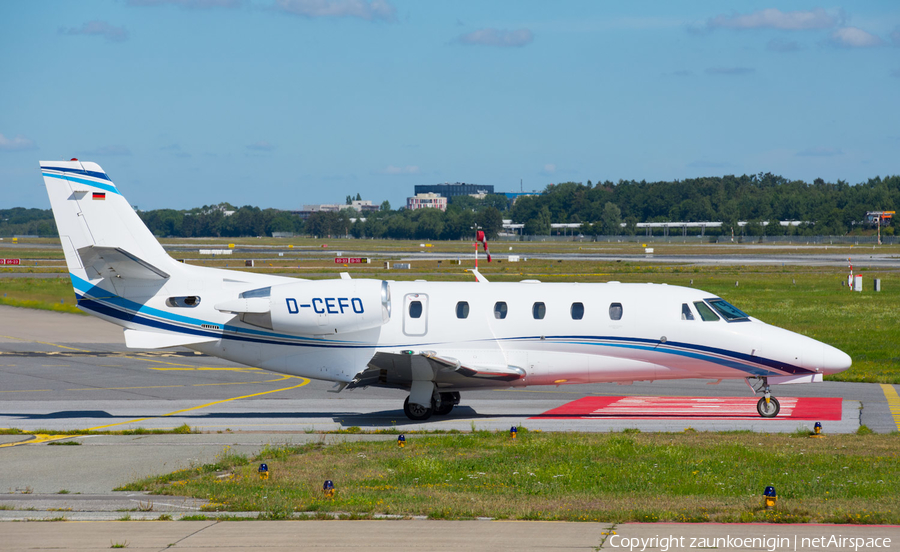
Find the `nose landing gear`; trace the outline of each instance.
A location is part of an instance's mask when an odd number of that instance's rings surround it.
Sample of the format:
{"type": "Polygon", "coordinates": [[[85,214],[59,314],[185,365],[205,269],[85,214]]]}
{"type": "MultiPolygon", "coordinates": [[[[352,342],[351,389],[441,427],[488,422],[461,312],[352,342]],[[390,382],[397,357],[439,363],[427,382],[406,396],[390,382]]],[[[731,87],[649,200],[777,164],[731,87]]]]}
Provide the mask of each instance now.
{"type": "Polygon", "coordinates": [[[775,397],[771,396],[769,384],[766,377],[759,377],[757,378],[747,378],[746,381],[756,394],[763,393],[763,397],[759,399],[757,406],[757,410],[760,416],[767,418],[772,418],[777,416],[780,411],[780,403],[775,397]]]}
{"type": "Polygon", "coordinates": [[[774,397],[770,396],[769,392],[767,391],[765,396],[759,399],[757,406],[757,410],[761,417],[769,418],[777,416],[780,410],[780,402],[774,397]]]}

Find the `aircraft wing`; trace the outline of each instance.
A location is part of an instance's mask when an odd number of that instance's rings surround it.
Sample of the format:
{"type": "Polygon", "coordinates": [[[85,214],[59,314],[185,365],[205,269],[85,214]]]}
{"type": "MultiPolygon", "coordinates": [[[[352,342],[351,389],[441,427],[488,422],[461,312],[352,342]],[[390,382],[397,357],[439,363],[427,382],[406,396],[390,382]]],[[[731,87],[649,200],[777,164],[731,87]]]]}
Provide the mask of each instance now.
{"type": "Polygon", "coordinates": [[[433,381],[438,389],[455,389],[476,388],[484,386],[496,387],[497,382],[511,382],[525,377],[526,373],[523,368],[506,365],[491,365],[463,364],[459,360],[430,351],[417,352],[408,351],[401,353],[376,353],[369,362],[367,368],[358,374],[346,388],[354,388],[371,386],[409,389],[414,380],[433,381]]]}

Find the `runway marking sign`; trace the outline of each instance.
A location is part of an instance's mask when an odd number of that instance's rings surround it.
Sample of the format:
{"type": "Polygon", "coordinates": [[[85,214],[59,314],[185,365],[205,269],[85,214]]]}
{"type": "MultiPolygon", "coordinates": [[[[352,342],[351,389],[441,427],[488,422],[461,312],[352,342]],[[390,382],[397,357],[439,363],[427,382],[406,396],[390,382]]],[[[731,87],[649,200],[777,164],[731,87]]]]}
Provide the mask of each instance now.
{"type": "MultiPolygon", "coordinates": [[[[531,418],[534,419],[550,418],[565,419],[699,419],[708,420],[761,419],[756,409],[758,397],[667,397],[645,396],[617,396],[601,397],[591,396],[576,400],[531,418]]],[[[842,398],[814,398],[778,397],[781,407],[779,415],[774,419],[818,420],[841,420],[842,398]]]]}
{"type": "Polygon", "coordinates": [[[20,265],[20,259],[4,258],[5,259],[0,259],[0,265],[20,265]]]}

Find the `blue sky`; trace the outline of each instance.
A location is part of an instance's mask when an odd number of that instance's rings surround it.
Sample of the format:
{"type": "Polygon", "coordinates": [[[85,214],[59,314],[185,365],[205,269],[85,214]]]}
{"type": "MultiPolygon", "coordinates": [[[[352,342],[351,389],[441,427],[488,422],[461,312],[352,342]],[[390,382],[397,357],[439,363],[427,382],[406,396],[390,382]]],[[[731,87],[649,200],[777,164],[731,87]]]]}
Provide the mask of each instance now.
{"type": "Polygon", "coordinates": [[[37,161],[76,158],[100,163],[131,202],[142,208],[188,208],[222,201],[295,210],[308,203],[341,202],[349,194],[402,206],[414,185],[461,181],[493,185],[502,191],[542,189],[551,182],[630,179],[667,180],[700,176],[770,172],[794,179],[858,182],[900,171],[900,3],[887,0],[828,5],[812,2],[617,2],[329,0],[129,0],[83,1],[5,0],[0,7],[0,205],[48,208],[37,161]]]}

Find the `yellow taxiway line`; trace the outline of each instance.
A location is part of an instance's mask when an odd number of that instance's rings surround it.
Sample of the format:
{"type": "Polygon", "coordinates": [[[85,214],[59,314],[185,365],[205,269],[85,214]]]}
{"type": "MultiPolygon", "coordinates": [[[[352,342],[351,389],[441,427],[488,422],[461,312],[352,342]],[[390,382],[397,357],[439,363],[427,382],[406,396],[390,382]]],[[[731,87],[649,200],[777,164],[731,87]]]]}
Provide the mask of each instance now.
{"type": "Polygon", "coordinates": [[[124,425],[152,419],[159,418],[168,417],[183,413],[201,409],[215,405],[242,399],[260,396],[278,392],[285,391],[302,387],[311,382],[306,378],[299,378],[305,381],[301,384],[293,386],[262,392],[219,400],[193,407],[179,410],[158,416],[151,416],[144,418],[135,419],[123,422],[88,428],[88,431],[94,431],[117,426],[124,425]]]}
{"type": "Polygon", "coordinates": [[[54,441],[65,439],[73,437],[77,437],[77,435],[57,435],[37,434],[33,434],[31,439],[24,441],[0,444],[0,448],[6,447],[10,447],[27,444],[37,444],[54,441]]]}
{"type": "Polygon", "coordinates": [[[887,384],[880,384],[884,393],[892,416],[896,426],[900,431],[900,397],[893,385],[887,384]]]}

